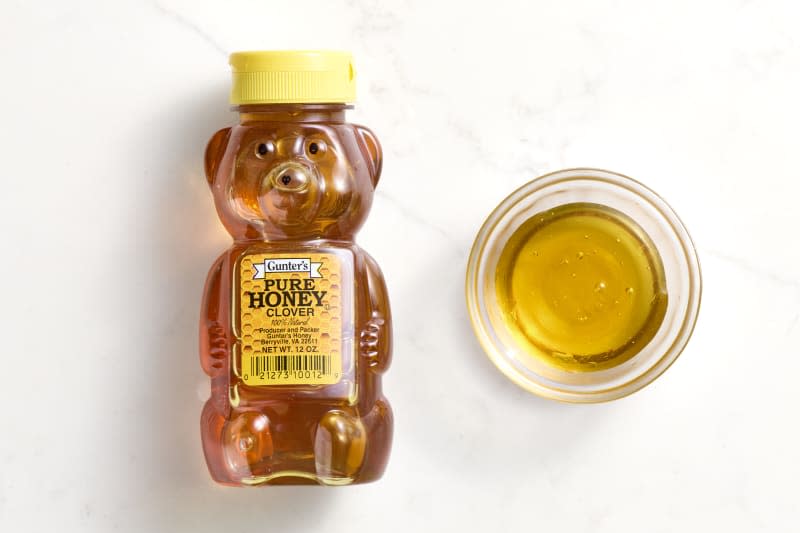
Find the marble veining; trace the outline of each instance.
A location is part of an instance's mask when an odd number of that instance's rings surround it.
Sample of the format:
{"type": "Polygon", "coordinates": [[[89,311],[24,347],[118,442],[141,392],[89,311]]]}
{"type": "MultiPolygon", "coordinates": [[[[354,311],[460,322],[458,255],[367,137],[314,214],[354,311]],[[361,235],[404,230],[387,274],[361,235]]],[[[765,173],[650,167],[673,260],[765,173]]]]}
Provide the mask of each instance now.
{"type": "Polygon", "coordinates": [[[597,0],[475,2],[344,0],[284,2],[162,0],[153,2],[6,2],[0,20],[0,60],[6,73],[0,104],[4,186],[2,288],[6,368],[0,444],[0,531],[126,531],[546,531],[795,531],[800,519],[796,502],[800,432],[796,423],[800,298],[796,156],[800,85],[799,3],[789,0],[762,2],[728,0],[652,2],[597,0]],[[396,358],[383,383],[396,413],[395,447],[385,478],[377,485],[340,490],[225,490],[212,484],[203,464],[198,431],[200,408],[208,393],[196,355],[199,300],[208,265],[228,245],[203,178],[202,152],[212,132],[237,120],[227,105],[229,51],[260,48],[342,48],[354,51],[360,96],[350,118],[373,128],[384,145],[384,169],[371,214],[357,241],[384,269],[394,313],[396,358]],[[698,247],[704,278],[703,301],[695,335],[678,361],[650,387],[622,401],[594,406],[560,405],[533,397],[507,381],[483,355],[470,330],[463,300],[464,269],[474,236],[493,207],[511,191],[543,172],[579,166],[601,167],[633,176],[658,192],[676,209],[698,247]]]}

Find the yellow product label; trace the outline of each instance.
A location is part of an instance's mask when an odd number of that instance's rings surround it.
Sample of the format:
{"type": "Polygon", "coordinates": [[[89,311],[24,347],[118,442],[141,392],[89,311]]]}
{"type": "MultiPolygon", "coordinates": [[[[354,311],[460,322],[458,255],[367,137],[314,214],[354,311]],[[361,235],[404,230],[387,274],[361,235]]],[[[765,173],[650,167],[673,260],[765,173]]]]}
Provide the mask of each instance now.
{"type": "Polygon", "coordinates": [[[246,255],[241,259],[239,269],[238,312],[242,349],[240,373],[245,384],[252,386],[277,385],[324,385],[338,383],[342,375],[343,320],[350,323],[352,310],[345,308],[342,296],[342,259],[334,253],[255,253],[246,255]]]}

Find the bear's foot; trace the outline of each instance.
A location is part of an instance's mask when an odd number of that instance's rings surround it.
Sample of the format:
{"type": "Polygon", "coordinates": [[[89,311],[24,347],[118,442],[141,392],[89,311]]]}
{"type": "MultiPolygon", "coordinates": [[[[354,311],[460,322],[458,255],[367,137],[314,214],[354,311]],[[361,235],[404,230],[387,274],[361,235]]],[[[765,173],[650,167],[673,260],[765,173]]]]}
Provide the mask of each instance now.
{"type": "Polygon", "coordinates": [[[222,441],[223,455],[228,469],[234,478],[243,479],[250,477],[262,476],[268,472],[273,453],[273,443],[267,416],[260,412],[246,411],[235,415],[226,422],[222,430],[222,441]]]}
{"type": "Polygon", "coordinates": [[[348,484],[355,480],[364,460],[367,443],[366,431],[362,422],[358,417],[340,410],[331,410],[324,415],[318,424],[314,442],[314,451],[317,480],[321,483],[332,485],[348,484]]]}

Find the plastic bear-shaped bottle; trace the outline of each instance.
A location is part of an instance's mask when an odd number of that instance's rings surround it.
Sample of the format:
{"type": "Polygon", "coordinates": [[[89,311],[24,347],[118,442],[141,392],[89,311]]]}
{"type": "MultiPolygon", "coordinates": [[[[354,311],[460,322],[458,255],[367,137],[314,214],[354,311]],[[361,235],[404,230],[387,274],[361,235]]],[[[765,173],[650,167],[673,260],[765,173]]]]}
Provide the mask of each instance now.
{"type": "Polygon", "coordinates": [[[244,52],[232,54],[233,82],[231,101],[239,112],[240,124],[217,132],[206,147],[205,170],[220,218],[235,242],[212,266],[205,287],[200,325],[200,356],[203,369],[211,377],[211,395],[201,414],[201,430],[204,452],[211,475],[217,482],[233,485],[317,483],[331,485],[369,482],[382,476],[390,451],[393,425],[392,412],[382,393],[381,378],[391,358],[391,315],[384,281],[377,263],[354,243],[354,235],[367,217],[381,170],[382,151],[371,130],[345,122],[346,103],[354,101],[354,75],[350,54],[336,52],[244,52]]]}

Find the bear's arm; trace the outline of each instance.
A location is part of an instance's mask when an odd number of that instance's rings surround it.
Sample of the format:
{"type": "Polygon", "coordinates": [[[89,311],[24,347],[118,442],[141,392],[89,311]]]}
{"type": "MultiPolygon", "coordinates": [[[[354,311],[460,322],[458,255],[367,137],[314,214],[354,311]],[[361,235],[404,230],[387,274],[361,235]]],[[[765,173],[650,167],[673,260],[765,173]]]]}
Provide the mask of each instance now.
{"type": "Polygon", "coordinates": [[[380,268],[371,256],[362,251],[365,267],[368,304],[368,313],[360,335],[360,344],[362,356],[366,357],[370,368],[378,372],[383,372],[389,367],[392,355],[392,338],[391,313],[387,290],[380,268]]]}
{"type": "Polygon", "coordinates": [[[200,355],[202,367],[206,374],[213,377],[226,368],[225,360],[227,356],[227,343],[225,335],[225,329],[222,322],[222,303],[226,301],[223,296],[221,282],[227,253],[223,253],[215,262],[208,273],[201,307],[200,326],[200,355]]]}

